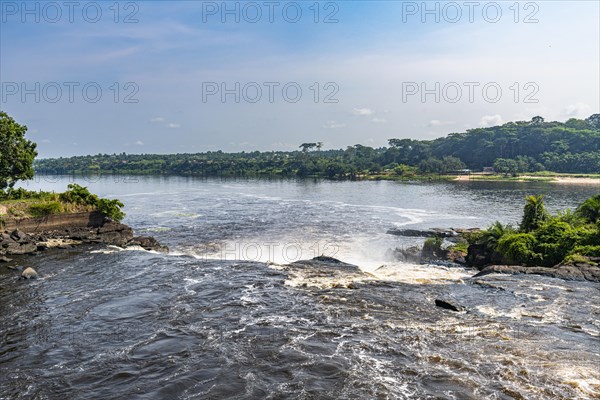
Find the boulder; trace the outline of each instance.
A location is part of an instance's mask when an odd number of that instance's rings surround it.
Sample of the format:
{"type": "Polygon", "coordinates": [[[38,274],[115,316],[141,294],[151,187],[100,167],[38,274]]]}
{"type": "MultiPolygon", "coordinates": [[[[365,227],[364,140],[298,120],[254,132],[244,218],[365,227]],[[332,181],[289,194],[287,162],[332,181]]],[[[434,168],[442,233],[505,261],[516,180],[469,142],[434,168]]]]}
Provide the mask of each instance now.
{"type": "Polygon", "coordinates": [[[405,248],[397,248],[393,250],[389,250],[386,255],[399,261],[416,263],[420,263],[422,254],[421,249],[417,246],[412,246],[405,248]]]}
{"type": "Polygon", "coordinates": [[[17,229],[10,234],[10,238],[17,242],[23,242],[29,240],[29,236],[25,233],[17,229]]]}
{"type": "Polygon", "coordinates": [[[31,279],[39,277],[37,273],[33,268],[29,267],[22,272],[21,277],[25,279],[31,279]]]}
{"type": "Polygon", "coordinates": [[[37,246],[35,243],[31,242],[20,243],[14,242],[10,243],[9,241],[8,246],[6,246],[4,250],[6,255],[18,255],[31,254],[37,252],[37,246]]]}
{"type": "Polygon", "coordinates": [[[466,310],[462,306],[440,299],[435,299],[435,305],[438,307],[446,309],[457,312],[460,312],[466,310]]]}
{"type": "Polygon", "coordinates": [[[134,237],[128,242],[128,245],[136,245],[141,247],[149,251],[168,252],[168,247],[160,244],[154,237],[144,236],[140,236],[134,237]]]}

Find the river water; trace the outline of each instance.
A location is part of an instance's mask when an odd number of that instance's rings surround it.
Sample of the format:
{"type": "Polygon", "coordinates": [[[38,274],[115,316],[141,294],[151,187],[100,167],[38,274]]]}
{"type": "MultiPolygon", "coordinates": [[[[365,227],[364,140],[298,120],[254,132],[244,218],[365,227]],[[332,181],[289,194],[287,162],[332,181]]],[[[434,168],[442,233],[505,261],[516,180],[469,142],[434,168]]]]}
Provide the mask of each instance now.
{"type": "Polygon", "coordinates": [[[126,222],[140,235],[153,235],[172,249],[169,255],[115,248],[89,247],[53,251],[19,260],[20,266],[33,266],[41,276],[37,281],[20,281],[16,272],[0,266],[0,398],[55,399],[289,399],[600,399],[600,286],[589,282],[570,282],[545,277],[492,275],[472,280],[473,272],[458,268],[416,265],[387,259],[388,249],[414,244],[415,240],[385,234],[389,228],[485,227],[496,220],[518,224],[525,195],[544,193],[550,211],[573,207],[598,191],[598,186],[500,182],[424,183],[196,179],[172,177],[105,177],[84,180],[67,177],[38,177],[24,187],[61,191],[74,180],[102,196],[120,198],[126,205],[126,222]],[[342,269],[335,276],[285,268],[284,264],[323,255],[357,265],[367,274],[359,278],[342,269]],[[434,307],[437,298],[457,302],[469,311],[458,313],[434,307]],[[344,288],[352,280],[354,289],[344,288]]]}

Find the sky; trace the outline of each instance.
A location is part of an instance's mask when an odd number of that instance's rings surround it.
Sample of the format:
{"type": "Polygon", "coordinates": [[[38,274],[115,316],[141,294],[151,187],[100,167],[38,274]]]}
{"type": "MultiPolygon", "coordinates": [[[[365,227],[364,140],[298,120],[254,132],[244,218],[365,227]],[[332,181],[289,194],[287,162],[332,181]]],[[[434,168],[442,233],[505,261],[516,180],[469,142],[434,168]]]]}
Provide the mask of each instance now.
{"type": "Polygon", "coordinates": [[[390,138],[432,139],[455,132],[541,116],[550,121],[583,118],[600,111],[600,6],[598,1],[544,1],[534,2],[268,1],[12,1],[0,0],[0,109],[29,127],[28,137],[37,143],[40,158],[105,153],[187,153],[213,151],[295,150],[303,142],[324,142],[324,149],[337,149],[352,145],[385,146],[390,138]]]}

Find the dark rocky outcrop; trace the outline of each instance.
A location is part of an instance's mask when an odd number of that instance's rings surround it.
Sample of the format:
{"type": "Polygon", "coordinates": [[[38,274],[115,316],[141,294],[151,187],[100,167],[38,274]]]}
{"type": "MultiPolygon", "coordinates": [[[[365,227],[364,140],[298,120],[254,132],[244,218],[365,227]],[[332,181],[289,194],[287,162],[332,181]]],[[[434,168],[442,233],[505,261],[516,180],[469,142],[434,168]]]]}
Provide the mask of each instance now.
{"type": "Polygon", "coordinates": [[[392,258],[399,261],[415,263],[422,263],[422,251],[420,247],[416,246],[409,246],[411,247],[403,248],[389,249],[385,256],[388,258],[392,258]]]}
{"type": "Polygon", "coordinates": [[[460,312],[466,310],[462,306],[440,299],[435,299],[435,305],[438,307],[446,309],[457,312],[460,312]]]}
{"type": "Polygon", "coordinates": [[[435,264],[449,266],[461,266],[466,263],[465,259],[466,253],[458,250],[439,248],[441,249],[422,249],[418,246],[409,246],[411,247],[403,248],[389,249],[386,253],[386,257],[389,258],[404,262],[426,264],[435,264]]]}
{"type": "Polygon", "coordinates": [[[469,245],[467,254],[465,258],[466,265],[471,268],[475,268],[480,270],[490,265],[502,263],[502,256],[500,253],[490,250],[486,244],[479,244],[478,243],[469,245]]]}
{"type": "Polygon", "coordinates": [[[461,229],[459,228],[450,228],[446,229],[440,228],[432,228],[427,230],[409,229],[398,229],[389,229],[386,233],[398,236],[411,237],[426,237],[424,238],[432,237],[455,238],[459,237],[463,234],[469,232],[475,232],[481,230],[478,228],[461,229]]]}
{"type": "Polygon", "coordinates": [[[575,263],[577,264],[561,265],[552,268],[542,267],[530,267],[507,265],[493,265],[485,267],[482,271],[472,277],[480,277],[495,273],[516,275],[517,274],[533,274],[546,276],[568,280],[585,281],[600,282],[600,266],[586,263],[575,263]]]}
{"type": "Polygon", "coordinates": [[[147,250],[154,250],[168,253],[168,248],[161,245],[156,239],[149,237],[134,237],[133,230],[129,226],[111,220],[99,212],[70,214],[41,218],[29,218],[5,222],[5,226],[18,227],[12,230],[6,230],[0,234],[0,256],[32,254],[52,247],[63,248],[68,248],[74,245],[85,243],[99,243],[124,247],[131,245],[138,245],[147,250]]]}
{"type": "Polygon", "coordinates": [[[146,250],[153,251],[164,252],[168,252],[168,247],[160,244],[155,238],[147,236],[137,236],[139,237],[134,237],[129,241],[127,245],[129,246],[133,245],[137,245],[141,247],[146,250]]]}

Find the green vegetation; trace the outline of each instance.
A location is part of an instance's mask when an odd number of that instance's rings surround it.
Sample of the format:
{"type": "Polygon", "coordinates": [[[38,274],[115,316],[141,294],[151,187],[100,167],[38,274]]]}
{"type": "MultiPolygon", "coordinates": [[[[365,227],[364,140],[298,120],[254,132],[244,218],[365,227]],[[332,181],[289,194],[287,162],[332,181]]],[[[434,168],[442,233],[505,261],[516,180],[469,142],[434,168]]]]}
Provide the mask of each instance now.
{"type": "Polygon", "coordinates": [[[91,193],[84,187],[74,184],[68,185],[68,189],[65,193],[59,194],[41,191],[37,192],[20,188],[14,189],[15,183],[19,180],[32,179],[34,174],[33,164],[36,154],[36,144],[24,138],[28,127],[17,123],[5,113],[0,110],[0,202],[3,206],[1,210],[7,210],[7,217],[43,217],[54,214],[82,211],[99,211],[116,221],[122,220],[125,215],[122,209],[124,205],[118,200],[102,199],[91,193]]]}
{"type": "Polygon", "coordinates": [[[27,130],[26,126],[18,124],[15,120],[0,110],[0,190],[11,189],[18,180],[29,179],[33,178],[34,173],[33,164],[33,160],[37,155],[36,148],[36,144],[26,139],[25,134],[27,130]]]}
{"type": "Polygon", "coordinates": [[[523,220],[518,230],[497,222],[488,229],[465,237],[470,245],[474,245],[491,255],[500,256],[500,263],[533,266],[542,266],[549,267],[568,262],[580,262],[588,257],[600,257],[600,223],[598,219],[600,212],[600,193],[585,201],[574,213],[569,210],[564,211],[553,216],[548,213],[544,205],[543,196],[530,196],[526,198],[523,220]]]}
{"type": "Polygon", "coordinates": [[[551,180],[543,170],[575,174],[598,174],[600,170],[600,114],[595,114],[584,120],[572,119],[565,122],[545,122],[540,116],[528,121],[511,122],[501,126],[474,129],[433,140],[389,139],[389,147],[374,148],[358,144],[342,150],[322,150],[322,143],[303,143],[298,151],[224,153],[220,151],[194,154],[180,154],[162,155],[152,154],[132,155],[122,154],[86,156],[38,160],[35,165],[37,173],[46,174],[128,174],[255,177],[260,176],[293,177],[319,177],[333,179],[396,179],[400,180],[425,179],[459,173],[466,168],[476,171],[488,167],[493,167],[500,173],[509,177],[524,173],[541,175],[534,180],[551,180]]]}
{"type": "Polygon", "coordinates": [[[61,203],[56,201],[51,202],[30,204],[28,209],[30,214],[34,217],[43,217],[54,214],[59,214],[63,211],[63,207],[61,203]]]}
{"type": "Polygon", "coordinates": [[[20,188],[8,192],[0,191],[0,204],[5,205],[7,208],[9,217],[44,217],[48,215],[75,212],[81,212],[98,211],[102,212],[115,221],[121,221],[126,214],[122,211],[123,203],[116,199],[103,199],[94,194],[90,193],[87,188],[76,184],[70,184],[66,192],[58,194],[53,192],[37,191],[30,191],[20,188]]]}
{"type": "Polygon", "coordinates": [[[600,222],[600,194],[592,197],[586,200],[576,211],[576,215],[580,217],[588,220],[594,223],[600,222]]]}
{"type": "Polygon", "coordinates": [[[103,213],[115,221],[120,221],[125,217],[125,213],[121,210],[125,205],[117,199],[112,200],[99,198],[97,195],[90,193],[88,189],[77,184],[68,184],[68,191],[60,195],[61,200],[65,202],[83,205],[91,206],[98,211],[103,213]]]}

